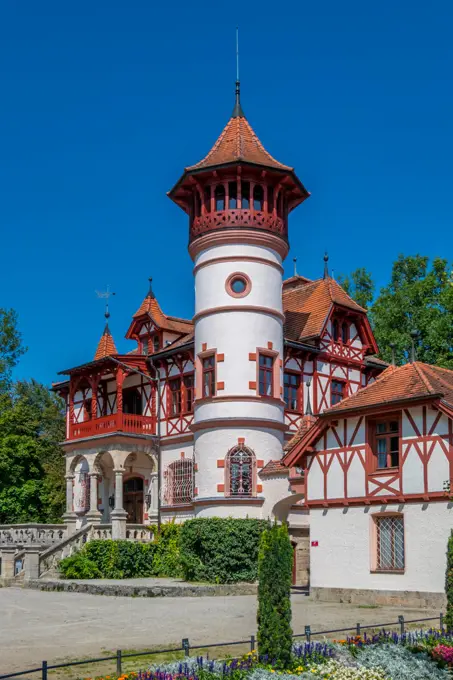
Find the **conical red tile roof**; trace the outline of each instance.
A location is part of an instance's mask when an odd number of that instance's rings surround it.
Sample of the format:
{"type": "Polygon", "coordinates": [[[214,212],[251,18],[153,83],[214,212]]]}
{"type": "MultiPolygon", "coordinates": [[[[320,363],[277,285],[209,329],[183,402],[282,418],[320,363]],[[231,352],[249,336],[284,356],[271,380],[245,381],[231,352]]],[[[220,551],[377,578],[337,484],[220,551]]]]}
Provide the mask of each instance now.
{"type": "Polygon", "coordinates": [[[111,334],[107,323],[98,345],[94,358],[96,360],[103,358],[107,356],[113,355],[118,353],[115,344],[114,340],[111,334]]]}
{"type": "Polygon", "coordinates": [[[196,164],[186,168],[186,171],[192,171],[239,161],[247,162],[283,170],[291,171],[294,169],[279,162],[267,152],[243,114],[231,117],[215,144],[206,156],[196,164]]]}

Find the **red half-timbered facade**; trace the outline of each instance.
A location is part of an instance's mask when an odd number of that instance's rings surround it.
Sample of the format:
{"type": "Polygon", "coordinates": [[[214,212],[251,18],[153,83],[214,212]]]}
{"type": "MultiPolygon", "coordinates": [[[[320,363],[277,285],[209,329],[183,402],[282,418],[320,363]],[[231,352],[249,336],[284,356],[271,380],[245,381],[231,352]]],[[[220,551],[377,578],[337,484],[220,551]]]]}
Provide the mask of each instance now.
{"type": "Polygon", "coordinates": [[[429,593],[440,603],[443,589],[445,545],[452,526],[450,491],[453,479],[453,371],[417,362],[398,367],[390,366],[373,383],[318,415],[308,429],[288,443],[284,464],[303,473],[303,487],[294,483],[294,493],[303,493],[303,504],[310,512],[311,539],[318,540],[317,549],[311,551],[313,587],[323,589],[324,594],[346,597],[356,589],[400,591],[412,591],[415,603],[422,593],[429,593]],[[328,574],[323,566],[334,554],[341,573],[328,574]]]}

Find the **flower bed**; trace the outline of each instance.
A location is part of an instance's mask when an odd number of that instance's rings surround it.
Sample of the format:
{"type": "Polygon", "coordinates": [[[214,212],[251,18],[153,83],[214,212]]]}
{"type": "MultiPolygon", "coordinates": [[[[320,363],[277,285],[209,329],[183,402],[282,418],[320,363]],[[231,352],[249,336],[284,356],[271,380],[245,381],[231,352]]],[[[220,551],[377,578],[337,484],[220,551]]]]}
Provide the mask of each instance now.
{"type": "MultiPolygon", "coordinates": [[[[239,659],[215,661],[200,657],[154,665],[145,671],[120,676],[118,680],[275,680],[277,674],[280,680],[447,680],[452,677],[453,663],[453,635],[437,630],[407,632],[403,635],[384,631],[376,634],[350,637],[334,642],[294,643],[290,662],[284,670],[267,657],[258,657],[254,651],[239,659]]],[[[117,676],[110,675],[95,680],[116,680],[117,676]]]]}

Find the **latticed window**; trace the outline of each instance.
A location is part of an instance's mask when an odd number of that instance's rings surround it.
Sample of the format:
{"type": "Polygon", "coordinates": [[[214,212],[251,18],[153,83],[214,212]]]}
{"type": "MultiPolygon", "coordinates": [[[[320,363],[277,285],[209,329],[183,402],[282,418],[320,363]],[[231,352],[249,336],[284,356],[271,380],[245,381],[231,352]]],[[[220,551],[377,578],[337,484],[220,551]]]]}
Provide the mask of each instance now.
{"type": "Polygon", "coordinates": [[[241,443],[228,452],[227,457],[227,466],[226,464],[228,491],[229,495],[234,496],[252,496],[254,492],[254,478],[256,466],[255,456],[252,450],[241,443]]]}
{"type": "Polygon", "coordinates": [[[382,571],[391,570],[403,570],[405,566],[404,545],[404,526],[403,517],[391,516],[375,517],[377,536],[377,569],[382,571]]]}
{"type": "Polygon", "coordinates": [[[189,458],[183,458],[169,464],[164,474],[164,505],[173,505],[189,503],[193,500],[194,480],[194,475],[193,460],[189,458]]]}

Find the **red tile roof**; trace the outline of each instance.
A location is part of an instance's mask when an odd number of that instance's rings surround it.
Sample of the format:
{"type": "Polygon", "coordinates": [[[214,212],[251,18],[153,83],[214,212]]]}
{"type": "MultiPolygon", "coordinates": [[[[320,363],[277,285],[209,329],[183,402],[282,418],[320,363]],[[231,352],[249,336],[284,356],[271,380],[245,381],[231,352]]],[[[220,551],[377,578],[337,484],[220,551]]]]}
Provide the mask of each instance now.
{"type": "Polygon", "coordinates": [[[228,122],[217,141],[207,155],[200,161],[194,165],[187,167],[185,171],[191,171],[238,161],[243,161],[284,170],[292,170],[292,168],[279,162],[268,153],[263,146],[244,115],[233,116],[228,122]]]}
{"type": "Polygon", "coordinates": [[[317,337],[321,335],[333,304],[338,304],[366,315],[366,310],[355,302],[334,279],[328,277],[310,282],[300,277],[301,281],[296,285],[283,290],[283,308],[286,318],[284,326],[285,337],[291,340],[304,341],[317,337]]]}
{"type": "Polygon", "coordinates": [[[152,293],[148,293],[137,311],[133,316],[134,319],[149,314],[155,323],[160,329],[186,334],[193,330],[193,324],[191,321],[175,317],[165,315],[162,311],[156,299],[152,293]]]}
{"type": "Polygon", "coordinates": [[[451,405],[453,405],[453,371],[419,362],[413,362],[399,367],[389,366],[375,381],[333,407],[325,411],[323,415],[331,415],[345,411],[368,408],[416,398],[440,396],[451,405]]]}
{"type": "Polygon", "coordinates": [[[288,468],[283,464],[281,460],[270,460],[259,472],[260,476],[269,476],[277,474],[288,473],[288,468]]]}
{"type": "Polygon", "coordinates": [[[103,334],[98,344],[96,352],[94,358],[96,360],[109,356],[114,355],[118,353],[112,336],[109,329],[108,324],[106,324],[103,334]]]}
{"type": "Polygon", "coordinates": [[[302,421],[296,434],[284,445],[283,449],[285,452],[291,450],[305,435],[311,428],[312,426],[317,420],[315,416],[306,414],[302,417],[302,421]]]}

